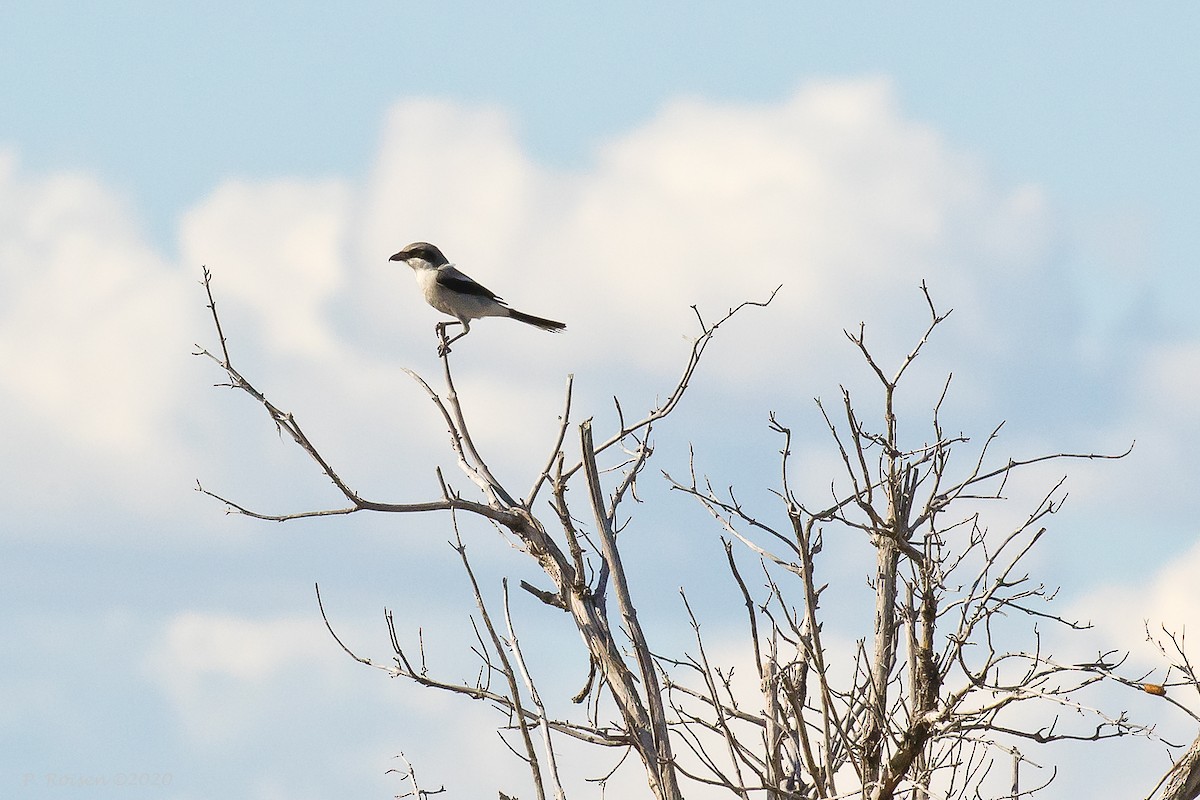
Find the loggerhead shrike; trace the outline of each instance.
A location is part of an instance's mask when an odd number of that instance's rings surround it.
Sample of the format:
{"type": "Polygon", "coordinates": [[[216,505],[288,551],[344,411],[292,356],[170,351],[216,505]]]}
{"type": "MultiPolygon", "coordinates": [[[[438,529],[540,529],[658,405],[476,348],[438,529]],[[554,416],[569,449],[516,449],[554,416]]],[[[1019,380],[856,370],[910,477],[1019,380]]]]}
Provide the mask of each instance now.
{"type": "Polygon", "coordinates": [[[439,353],[443,355],[449,351],[449,344],[466,335],[471,320],[489,316],[509,317],[554,333],[565,329],[565,324],[523,313],[508,307],[501,298],[457,269],[436,246],[425,242],[414,242],[388,259],[403,262],[412,268],[425,299],[433,308],[458,319],[458,323],[451,322],[439,323],[439,328],[454,324],[461,324],[464,330],[440,346],[439,353]]]}

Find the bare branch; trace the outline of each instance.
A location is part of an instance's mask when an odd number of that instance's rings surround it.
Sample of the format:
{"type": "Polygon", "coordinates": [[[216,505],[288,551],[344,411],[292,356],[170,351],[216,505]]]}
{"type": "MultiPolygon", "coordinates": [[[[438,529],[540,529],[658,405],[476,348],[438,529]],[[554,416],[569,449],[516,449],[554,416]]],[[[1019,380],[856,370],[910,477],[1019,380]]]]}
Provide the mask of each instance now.
{"type": "Polygon", "coordinates": [[[560,462],[562,458],[562,447],[570,421],[570,415],[573,387],[573,374],[568,374],[563,411],[559,418],[559,425],[555,441],[545,467],[539,474],[522,504],[527,509],[531,509],[540,489],[547,481],[551,480],[551,472],[556,462],[560,462]]]}
{"type": "Polygon", "coordinates": [[[604,561],[609,567],[618,604],[627,633],[630,638],[642,683],[649,714],[649,723],[641,735],[653,738],[639,740],[639,749],[644,748],[643,752],[652,753],[660,763],[656,766],[661,772],[660,780],[666,785],[673,786],[674,778],[670,765],[672,761],[668,728],[652,654],[647,643],[630,594],[610,518],[607,517],[595,456],[598,451],[593,444],[591,424],[589,419],[581,425],[581,449],[586,480],[604,561]]]}
{"type": "MultiPolygon", "coordinates": [[[[705,351],[720,327],[739,312],[748,307],[766,307],[772,302],[783,285],[779,285],[765,301],[745,301],[730,310],[719,320],[710,326],[706,326],[700,318],[701,334],[694,342],[688,361],[676,386],[666,401],[650,412],[640,421],[630,424],[622,424],[620,430],[594,449],[593,458],[624,439],[670,414],[679,403],[687,389],[705,351]]],[[[563,478],[568,479],[585,465],[582,460],[563,472],[563,478]]]]}
{"type": "Polygon", "coordinates": [[[397,800],[401,798],[415,797],[419,800],[424,800],[428,797],[446,791],[444,786],[434,790],[427,790],[421,789],[416,777],[415,768],[401,752],[396,757],[404,763],[405,767],[403,774],[400,770],[392,769],[387,771],[388,774],[401,774],[412,788],[408,791],[396,796],[397,800]]]}

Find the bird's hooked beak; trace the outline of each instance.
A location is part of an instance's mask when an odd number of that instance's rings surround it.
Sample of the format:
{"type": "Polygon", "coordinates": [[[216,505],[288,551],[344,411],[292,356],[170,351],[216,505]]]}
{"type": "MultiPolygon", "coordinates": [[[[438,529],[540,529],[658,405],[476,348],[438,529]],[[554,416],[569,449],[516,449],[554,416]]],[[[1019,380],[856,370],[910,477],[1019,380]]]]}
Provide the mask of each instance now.
{"type": "Polygon", "coordinates": [[[406,261],[405,251],[402,251],[397,253],[390,257],[389,261],[406,261]]]}

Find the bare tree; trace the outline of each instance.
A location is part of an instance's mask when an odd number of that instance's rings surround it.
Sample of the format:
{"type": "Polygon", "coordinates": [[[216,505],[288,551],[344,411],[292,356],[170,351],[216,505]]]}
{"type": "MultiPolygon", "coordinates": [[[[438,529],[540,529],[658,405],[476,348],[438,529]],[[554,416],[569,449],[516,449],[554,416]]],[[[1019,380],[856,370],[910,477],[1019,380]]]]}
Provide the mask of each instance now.
{"type": "MultiPolygon", "coordinates": [[[[1163,626],[1156,635],[1146,624],[1146,640],[1154,646],[1168,665],[1162,678],[1152,682],[1148,680],[1150,672],[1130,678],[1110,671],[1108,677],[1118,682],[1160,698],[1180,710],[1194,722],[1200,723],[1200,715],[1170,693],[1176,688],[1200,692],[1200,676],[1187,651],[1185,633],[1173,631],[1163,626]]],[[[1193,800],[1200,796],[1200,736],[1197,737],[1179,757],[1150,793],[1149,798],[1157,796],[1162,800],[1193,800]]]]}
{"type": "Polygon", "coordinates": [[[1200,735],[1191,744],[1180,759],[1176,762],[1160,784],[1163,788],[1162,800],[1193,800],[1200,795],[1200,735]]]}
{"type": "Polygon", "coordinates": [[[992,461],[999,425],[972,451],[968,437],[944,431],[940,413],[949,378],[932,406],[932,415],[915,434],[900,425],[895,398],[908,369],[944,319],[922,286],[931,321],[917,344],[892,373],[877,364],[861,327],[849,339],[879,384],[883,417],[872,425],[862,419],[845,388],[837,415],[816,404],[843,464],[826,500],[807,499],[791,484],[792,432],[772,414],[769,425],[782,438],[780,508],[760,517],[698,475],[669,484],[701,502],[723,530],[730,588],[745,607],[747,645],[756,671],[754,697],[746,698],[729,666],[713,662],[686,594],[683,608],[695,631],[695,652],[667,656],[654,650],[642,626],[619,544],[623,508],[652,457],[651,431],[677,408],[718,329],[744,309],[772,302],[746,302],[710,323],[696,312],[699,329],[681,375],[664,403],[631,420],[617,402],[618,425],[598,442],[590,419],[572,424],[572,380],[568,378],[563,413],[543,467],[522,495],[498,481],[474,443],[455,387],[449,356],[441,355],[443,390],[410,372],[448,428],[450,451],[475,490],[464,496],[438,472],[441,495],[419,503],[391,503],[363,498],[344,481],[291,414],[277,407],[234,367],[205,269],[204,280],[220,350],[197,350],[219,365],[230,387],[247,392],[319,467],[345,499],[343,505],[278,514],[261,513],[197,486],[243,515],[277,521],[371,511],[392,513],[443,512],[449,516],[456,549],[474,596],[479,675],[468,683],[429,674],[422,645],[404,644],[390,611],[386,617],[394,658],[379,664],[340,645],[359,662],[417,683],[491,704],[505,712],[511,746],[527,765],[536,797],[566,797],[556,755],[562,737],[637,754],[654,798],[676,800],[686,780],[723,789],[739,797],[798,798],[867,797],[881,800],[909,790],[913,798],[985,796],[998,759],[1013,762],[1011,782],[992,795],[1017,797],[1032,792],[1017,785],[1024,745],[1066,739],[1096,740],[1143,731],[1122,714],[1109,715],[1085,705],[1080,693],[1120,664],[1108,653],[1089,664],[1061,664],[1041,648],[1040,624],[1081,627],[1047,609],[1053,592],[1024,572],[1023,563],[1065,498],[1059,480],[1012,530],[992,531],[984,521],[985,505],[1002,499],[1009,477],[1029,464],[1120,456],[1066,453],[992,461]],[[507,578],[500,608],[488,606],[457,525],[462,514],[486,519],[542,571],[545,587],[522,581],[519,587],[572,621],[588,654],[591,673],[572,700],[577,712],[557,716],[535,686],[510,608],[507,578]],[[819,563],[831,536],[867,543],[873,550],[874,619],[849,653],[829,646],[819,563]],[[1031,727],[1014,708],[1036,704],[1051,717],[1031,727]],[[1027,635],[1015,643],[1014,619],[1028,620],[1027,635]],[[536,511],[538,498],[548,499],[549,516],[536,511]],[[754,560],[753,579],[747,578],[746,553],[754,560]],[[1072,728],[1054,710],[1068,710],[1072,728]]]}
{"type": "MultiPolygon", "coordinates": [[[[863,328],[846,334],[879,384],[883,415],[874,425],[861,418],[849,391],[842,389],[840,421],[816,401],[844,468],[825,501],[806,500],[789,482],[792,432],[772,416],[771,426],[783,438],[781,500],[787,525],[772,525],[742,506],[731,489],[720,494],[708,480],[673,481],[674,487],[697,498],[728,534],[754,552],[765,577],[765,596],[754,599],[730,546],[728,564],[742,593],[762,696],[761,710],[746,713],[707,662],[687,663],[699,678],[699,690],[668,682],[694,751],[705,755],[706,774],[696,776],[734,789],[761,788],[771,797],[835,797],[850,791],[881,800],[908,786],[913,796],[982,797],[998,756],[1022,763],[1022,742],[1044,743],[1069,739],[1097,740],[1147,731],[1120,714],[1111,717],[1082,703],[1080,692],[1115,668],[1111,654],[1101,654],[1092,664],[1060,664],[1042,648],[1039,623],[1074,629],[1083,627],[1048,610],[1054,592],[1024,573],[1023,562],[1046,532],[1044,524],[1066,499],[1060,479],[1013,530],[992,531],[984,521],[982,503],[1002,500],[1010,477],[1023,467],[1047,461],[1122,457],[1094,454],[1059,453],[1022,459],[989,460],[1002,426],[996,427],[959,467],[952,455],[971,446],[967,437],[945,431],[939,414],[951,382],[947,377],[924,428],[906,436],[897,417],[896,395],[908,370],[944,319],[922,285],[930,319],[924,335],[893,372],[884,371],[870,352],[863,328]],[[826,632],[817,557],[832,537],[864,539],[874,550],[874,620],[870,631],[859,634],[851,668],[838,671],[823,638],[826,632]],[[1084,725],[1069,729],[1056,714],[1045,726],[1011,721],[1015,707],[1033,701],[1068,711],[1084,725]],[[705,736],[725,740],[731,757],[719,767],[705,736]],[[728,720],[744,721],[760,733],[756,748],[728,720]],[[1013,617],[1030,621],[1025,639],[1013,636],[1013,617]]],[[[1018,787],[1016,765],[1004,797],[1030,793],[1018,787]]]]}

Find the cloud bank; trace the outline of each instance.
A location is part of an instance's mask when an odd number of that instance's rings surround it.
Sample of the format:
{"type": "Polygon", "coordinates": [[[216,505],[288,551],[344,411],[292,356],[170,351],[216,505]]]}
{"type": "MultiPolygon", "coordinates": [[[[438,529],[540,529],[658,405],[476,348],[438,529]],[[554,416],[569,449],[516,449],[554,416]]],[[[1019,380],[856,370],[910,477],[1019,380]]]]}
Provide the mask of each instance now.
{"type": "MultiPolygon", "coordinates": [[[[709,396],[694,400],[698,435],[721,436],[732,415],[758,426],[769,403],[808,410],[807,397],[834,390],[852,357],[840,331],[865,319],[884,363],[896,363],[926,324],[920,282],[956,314],[928,361],[931,376],[969,365],[960,382],[963,426],[991,428],[998,410],[1016,404],[1035,424],[1020,441],[1043,451],[1081,432],[1124,443],[1132,432],[1151,445],[1136,475],[1085,484],[1085,497],[1155,497],[1168,494],[1200,437],[1191,409],[1196,343],[1146,342],[1136,374],[1077,358],[1078,295],[1055,255],[1068,246],[1051,203],[1037,185],[1001,185],[981,161],[904,113],[886,79],[808,83],[777,104],[747,106],[680,98],[640,126],[600,146],[585,170],[551,170],[528,153],[504,112],[427,98],[398,101],[382,123],[375,160],[365,176],[226,180],[180,218],[177,254],[157,252],[139,231],[136,209],[86,174],[25,174],[12,151],[0,155],[0,414],[8,423],[8,456],[0,467],[14,503],[15,532],[72,539],[138,537],[151,521],[171,520],[197,475],[225,476],[245,498],[268,497],[285,509],[318,505],[325,483],[287,459],[260,411],[212,395],[213,369],[188,355],[195,341],[215,347],[197,281],[202,263],[211,269],[236,358],[277,399],[381,489],[432,488],[431,469],[445,449],[437,419],[399,367],[435,374],[432,312],[388,256],[411,240],[434,240],[462,268],[524,310],[568,321],[568,333],[555,337],[502,321],[485,319],[454,350],[478,440],[517,475],[539,465],[553,433],[565,372],[576,373],[585,416],[626,390],[646,405],[668,387],[695,331],[693,304],[710,321],[730,306],[784,287],[771,309],[746,320],[710,365],[709,396]]],[[[319,662],[291,619],[265,625],[237,617],[180,614],[167,623],[148,663],[158,664],[184,737],[252,742],[257,727],[204,718],[216,687],[245,703],[245,718],[287,711],[277,697],[258,708],[254,686],[299,679],[280,664],[319,662]]],[[[1126,602],[1166,616],[1188,605],[1184,594],[1165,588],[1152,605],[1132,594],[1126,602]]],[[[1185,585],[1199,567],[1190,555],[1161,585],[1185,585]]]]}

